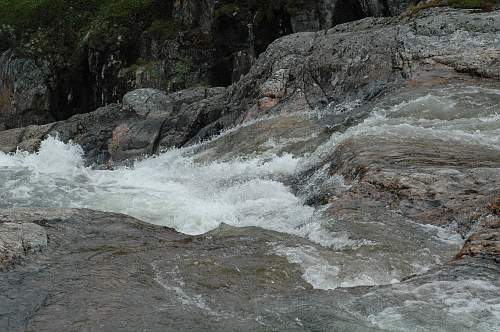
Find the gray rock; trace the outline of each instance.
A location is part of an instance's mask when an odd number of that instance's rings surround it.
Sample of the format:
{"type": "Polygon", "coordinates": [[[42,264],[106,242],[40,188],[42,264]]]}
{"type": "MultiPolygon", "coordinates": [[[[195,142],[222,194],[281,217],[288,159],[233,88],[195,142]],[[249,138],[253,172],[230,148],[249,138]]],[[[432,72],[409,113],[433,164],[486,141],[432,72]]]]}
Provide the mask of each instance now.
{"type": "Polygon", "coordinates": [[[124,96],[123,109],[130,109],[138,115],[140,120],[133,118],[129,121],[118,126],[114,130],[110,145],[111,160],[120,161],[156,153],[165,146],[164,142],[168,140],[167,147],[180,146],[189,138],[191,127],[195,125],[198,120],[190,105],[196,104],[208,97],[216,98],[224,93],[225,89],[213,88],[209,89],[201,88],[195,88],[180,91],[167,95],[160,91],[151,89],[141,89],[133,91],[124,96]]]}
{"type": "MultiPolygon", "coordinates": [[[[114,164],[156,153],[160,147],[160,140],[167,141],[167,134],[161,134],[169,130],[171,140],[168,146],[176,145],[173,140],[180,146],[190,138],[192,127],[199,121],[188,106],[197,103],[207,98],[217,98],[226,92],[224,88],[194,88],[173,93],[168,95],[161,91],[153,89],[141,89],[135,90],[125,95],[122,105],[112,104],[90,113],[76,115],[67,120],[45,125],[0,131],[0,151],[7,152],[14,152],[18,149],[29,151],[36,151],[40,142],[49,135],[56,136],[64,142],[72,141],[82,146],[88,163],[103,166],[110,166],[114,164]]],[[[216,119],[210,118],[209,122],[205,122],[197,126],[201,127],[216,119]]]]}
{"type": "Polygon", "coordinates": [[[298,33],[278,39],[259,58],[248,74],[230,88],[225,105],[221,107],[220,102],[209,106],[209,113],[220,114],[219,118],[205,129],[212,136],[214,127],[230,127],[249,119],[264,115],[295,111],[299,112],[352,101],[367,102],[386,91],[429,72],[447,70],[451,78],[458,73],[466,73],[492,78],[497,77],[498,50],[500,46],[498,36],[500,25],[498,11],[483,13],[443,8],[423,11],[414,17],[388,18],[371,18],[339,25],[327,31],[314,33],[298,33]]]}
{"type": "Polygon", "coordinates": [[[47,83],[47,74],[33,60],[25,58],[18,57],[14,51],[9,50],[0,55],[0,130],[3,130],[35,124],[41,124],[53,122],[54,118],[50,109],[50,100],[49,89],[47,83]]]}
{"type": "MultiPolygon", "coordinates": [[[[224,226],[206,235],[194,237],[179,234],[169,229],[148,225],[127,216],[84,210],[0,210],[0,243],[5,244],[5,233],[8,243],[18,243],[25,232],[35,233],[34,237],[24,237],[40,251],[27,251],[19,263],[0,275],[0,328],[11,331],[36,330],[62,331],[73,328],[105,331],[118,329],[122,331],[179,329],[186,330],[229,331],[236,329],[247,331],[266,329],[301,331],[338,329],[353,331],[374,331],[390,328],[384,316],[395,310],[406,326],[427,329],[439,328],[452,331],[465,326],[446,315],[442,296],[453,290],[453,299],[468,301],[464,296],[474,296],[475,301],[489,303],[496,298],[500,271],[497,264],[490,260],[467,257],[458,262],[447,264],[396,284],[383,286],[344,288],[329,291],[312,289],[302,278],[301,267],[272,252],[276,246],[298,247],[305,244],[303,239],[253,228],[236,228],[224,226]],[[417,309],[419,316],[410,314],[417,309]],[[44,243],[45,235],[51,240],[44,243]]],[[[478,330],[488,322],[485,315],[482,320],[469,321],[469,329],[478,330]]],[[[401,321],[394,319],[392,325],[401,321]]]]}
{"type": "MultiPolygon", "coordinates": [[[[417,17],[385,18],[372,18],[340,25],[326,32],[294,34],[277,40],[260,57],[249,73],[228,89],[190,89],[166,96],[155,90],[139,90],[126,96],[124,102],[125,106],[133,108],[131,120],[125,126],[120,126],[127,115],[118,116],[120,124],[107,119],[109,124],[98,150],[103,150],[117,128],[115,136],[124,142],[121,148],[114,139],[111,151],[117,161],[152,153],[159,149],[182,146],[216,135],[225,129],[264,115],[309,111],[348,102],[364,103],[374,99],[382,93],[423,76],[430,77],[432,72],[441,73],[446,71],[449,78],[460,73],[467,73],[493,78],[499,76],[496,68],[499,45],[498,35],[500,25],[498,12],[484,13],[446,9],[435,9],[418,13],[417,17]],[[157,115],[150,113],[150,109],[158,110],[157,115]]],[[[95,115],[78,116],[58,126],[59,131],[66,131],[65,127],[87,118],[92,119],[95,115]]],[[[2,149],[11,151],[18,146],[13,143],[17,137],[5,141],[2,149]]],[[[109,156],[97,158],[96,153],[92,153],[92,159],[99,159],[99,163],[109,160],[109,156]]],[[[71,135],[61,135],[66,139],[76,136],[74,128],[71,135]]],[[[98,126],[104,126],[104,120],[98,126]]]]}
{"type": "Polygon", "coordinates": [[[38,252],[47,246],[47,236],[45,231],[41,226],[31,223],[25,223],[5,222],[0,225],[0,271],[4,271],[12,265],[27,255],[38,252]]]}
{"type": "Polygon", "coordinates": [[[35,153],[39,150],[42,140],[38,138],[34,138],[36,139],[30,139],[24,140],[17,146],[17,150],[26,152],[31,153],[35,153]]]}

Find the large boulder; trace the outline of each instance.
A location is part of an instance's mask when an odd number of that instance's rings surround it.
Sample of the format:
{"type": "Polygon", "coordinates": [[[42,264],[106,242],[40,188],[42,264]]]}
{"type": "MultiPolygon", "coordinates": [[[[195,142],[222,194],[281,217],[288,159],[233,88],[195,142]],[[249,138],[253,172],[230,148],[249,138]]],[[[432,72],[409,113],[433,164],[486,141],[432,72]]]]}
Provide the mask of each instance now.
{"type": "MultiPolygon", "coordinates": [[[[161,91],[153,89],[140,89],[132,91],[124,96],[122,104],[112,104],[100,108],[93,112],[76,115],[66,120],[39,126],[32,126],[0,131],[0,151],[7,152],[14,152],[19,149],[31,152],[35,152],[41,141],[49,135],[56,136],[64,142],[72,141],[82,146],[89,164],[107,165],[156,153],[160,147],[160,140],[167,141],[166,135],[160,134],[170,129],[170,140],[168,146],[182,145],[190,136],[191,127],[198,121],[194,113],[184,111],[189,105],[197,103],[207,98],[221,95],[226,90],[222,88],[194,88],[173,93],[168,95],[161,91]],[[176,121],[180,116],[182,121],[176,121]]],[[[203,122],[200,127],[210,122],[203,122]]]]}
{"type": "Polygon", "coordinates": [[[247,120],[261,116],[286,112],[307,111],[348,102],[364,103],[371,100],[381,93],[422,76],[431,77],[433,73],[449,72],[450,77],[458,73],[468,73],[488,78],[498,78],[498,52],[500,45],[497,36],[500,31],[500,17],[497,12],[477,12],[441,8],[419,12],[416,16],[404,16],[400,18],[369,18],[354,22],[339,25],[327,31],[298,33],[278,39],[263,53],[247,75],[228,89],[225,107],[220,109],[220,102],[213,106],[208,105],[205,114],[219,113],[218,119],[200,131],[209,137],[222,128],[230,127],[247,120]]]}

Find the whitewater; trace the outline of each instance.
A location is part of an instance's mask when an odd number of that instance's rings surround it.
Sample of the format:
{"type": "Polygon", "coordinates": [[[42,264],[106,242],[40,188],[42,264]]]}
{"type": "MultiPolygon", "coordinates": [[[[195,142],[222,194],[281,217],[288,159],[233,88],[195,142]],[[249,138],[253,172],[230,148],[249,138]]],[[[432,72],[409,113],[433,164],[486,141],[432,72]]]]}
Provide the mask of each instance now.
{"type": "MultiPolygon", "coordinates": [[[[223,223],[234,226],[257,226],[271,230],[307,236],[311,231],[310,223],[314,223],[315,211],[312,207],[305,205],[303,199],[294,195],[282,180],[310,167],[332,153],[338,144],[351,138],[376,136],[405,138],[430,137],[447,141],[465,142],[500,150],[500,116],[496,103],[500,96],[498,90],[466,86],[459,89],[445,89],[398,103],[386,109],[375,109],[365,121],[343,133],[336,133],[313,153],[300,158],[292,155],[267,153],[263,156],[236,159],[228,161],[198,162],[196,152],[199,146],[170,150],[149,158],[135,162],[131,167],[120,167],[113,170],[102,170],[86,167],[82,148],[72,142],[63,143],[56,137],[49,137],[43,141],[38,152],[34,154],[19,151],[14,154],[0,153],[0,207],[47,207],[86,208],[127,214],[154,224],[171,227],[181,232],[193,235],[205,233],[216,228],[223,223]]],[[[342,179],[337,177],[338,185],[344,186],[342,179]]]]}
{"type": "MultiPolygon", "coordinates": [[[[403,141],[420,137],[446,141],[464,142],[500,151],[500,115],[498,109],[499,91],[493,89],[466,86],[459,88],[438,90],[430,94],[418,95],[385,108],[376,108],[364,121],[342,133],[335,133],[313,152],[300,157],[271,150],[262,155],[255,155],[224,161],[200,162],[197,157],[204,144],[165,151],[158,155],[137,161],[131,166],[105,170],[86,166],[83,149],[73,142],[63,143],[56,137],[49,137],[42,142],[38,152],[31,154],[19,151],[13,154],[0,153],[0,208],[36,207],[43,208],[83,208],[127,214],[153,224],[170,227],[180,232],[192,235],[204,234],[224,224],[239,227],[253,226],[303,237],[338,254],[320,252],[312,247],[276,248],[274,253],[286,257],[290,262],[300,264],[304,271],[304,278],[316,288],[330,289],[360,285],[391,284],[410,273],[424,272],[447,257],[436,255],[434,251],[456,252],[464,240],[451,229],[405,225],[408,236],[415,236],[416,243],[426,238],[437,238],[433,253],[418,253],[406,252],[404,247],[397,253],[392,254],[398,261],[391,270],[380,270],[375,266],[381,262],[377,253],[365,252],[361,258],[356,249],[373,247],[378,242],[367,238],[353,241],[349,232],[335,233],[324,226],[334,221],[323,216],[323,208],[315,208],[305,204],[305,198],[286,185],[286,180],[297,176],[305,170],[313,168],[334,153],[337,145],[347,140],[361,138],[391,137],[403,141]],[[338,266],[350,266],[340,271],[338,266]]],[[[333,186],[349,188],[340,175],[329,176],[318,172],[320,178],[310,182],[312,190],[318,181],[333,181],[333,186]]],[[[273,146],[277,142],[270,141],[268,145],[273,146]]]]}

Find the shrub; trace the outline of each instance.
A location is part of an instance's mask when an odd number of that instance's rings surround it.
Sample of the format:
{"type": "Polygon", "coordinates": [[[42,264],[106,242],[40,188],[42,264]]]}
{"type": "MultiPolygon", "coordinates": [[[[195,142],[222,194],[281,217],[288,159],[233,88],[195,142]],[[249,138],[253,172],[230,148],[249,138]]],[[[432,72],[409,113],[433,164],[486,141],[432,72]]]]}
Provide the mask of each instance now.
{"type": "Polygon", "coordinates": [[[191,72],[192,68],[192,60],[188,58],[180,58],[175,64],[175,78],[176,82],[184,82],[186,79],[188,74],[191,72]]]}

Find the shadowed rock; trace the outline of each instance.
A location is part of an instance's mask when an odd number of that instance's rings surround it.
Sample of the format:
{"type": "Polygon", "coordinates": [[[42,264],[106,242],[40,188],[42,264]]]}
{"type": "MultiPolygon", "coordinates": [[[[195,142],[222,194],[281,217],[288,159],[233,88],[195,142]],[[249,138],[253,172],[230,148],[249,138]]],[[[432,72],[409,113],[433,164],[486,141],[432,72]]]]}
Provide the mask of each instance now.
{"type": "Polygon", "coordinates": [[[18,57],[14,51],[10,50],[0,55],[0,130],[3,130],[30,125],[45,124],[56,120],[50,109],[50,94],[47,79],[47,73],[40,69],[33,60],[18,57]]]}

